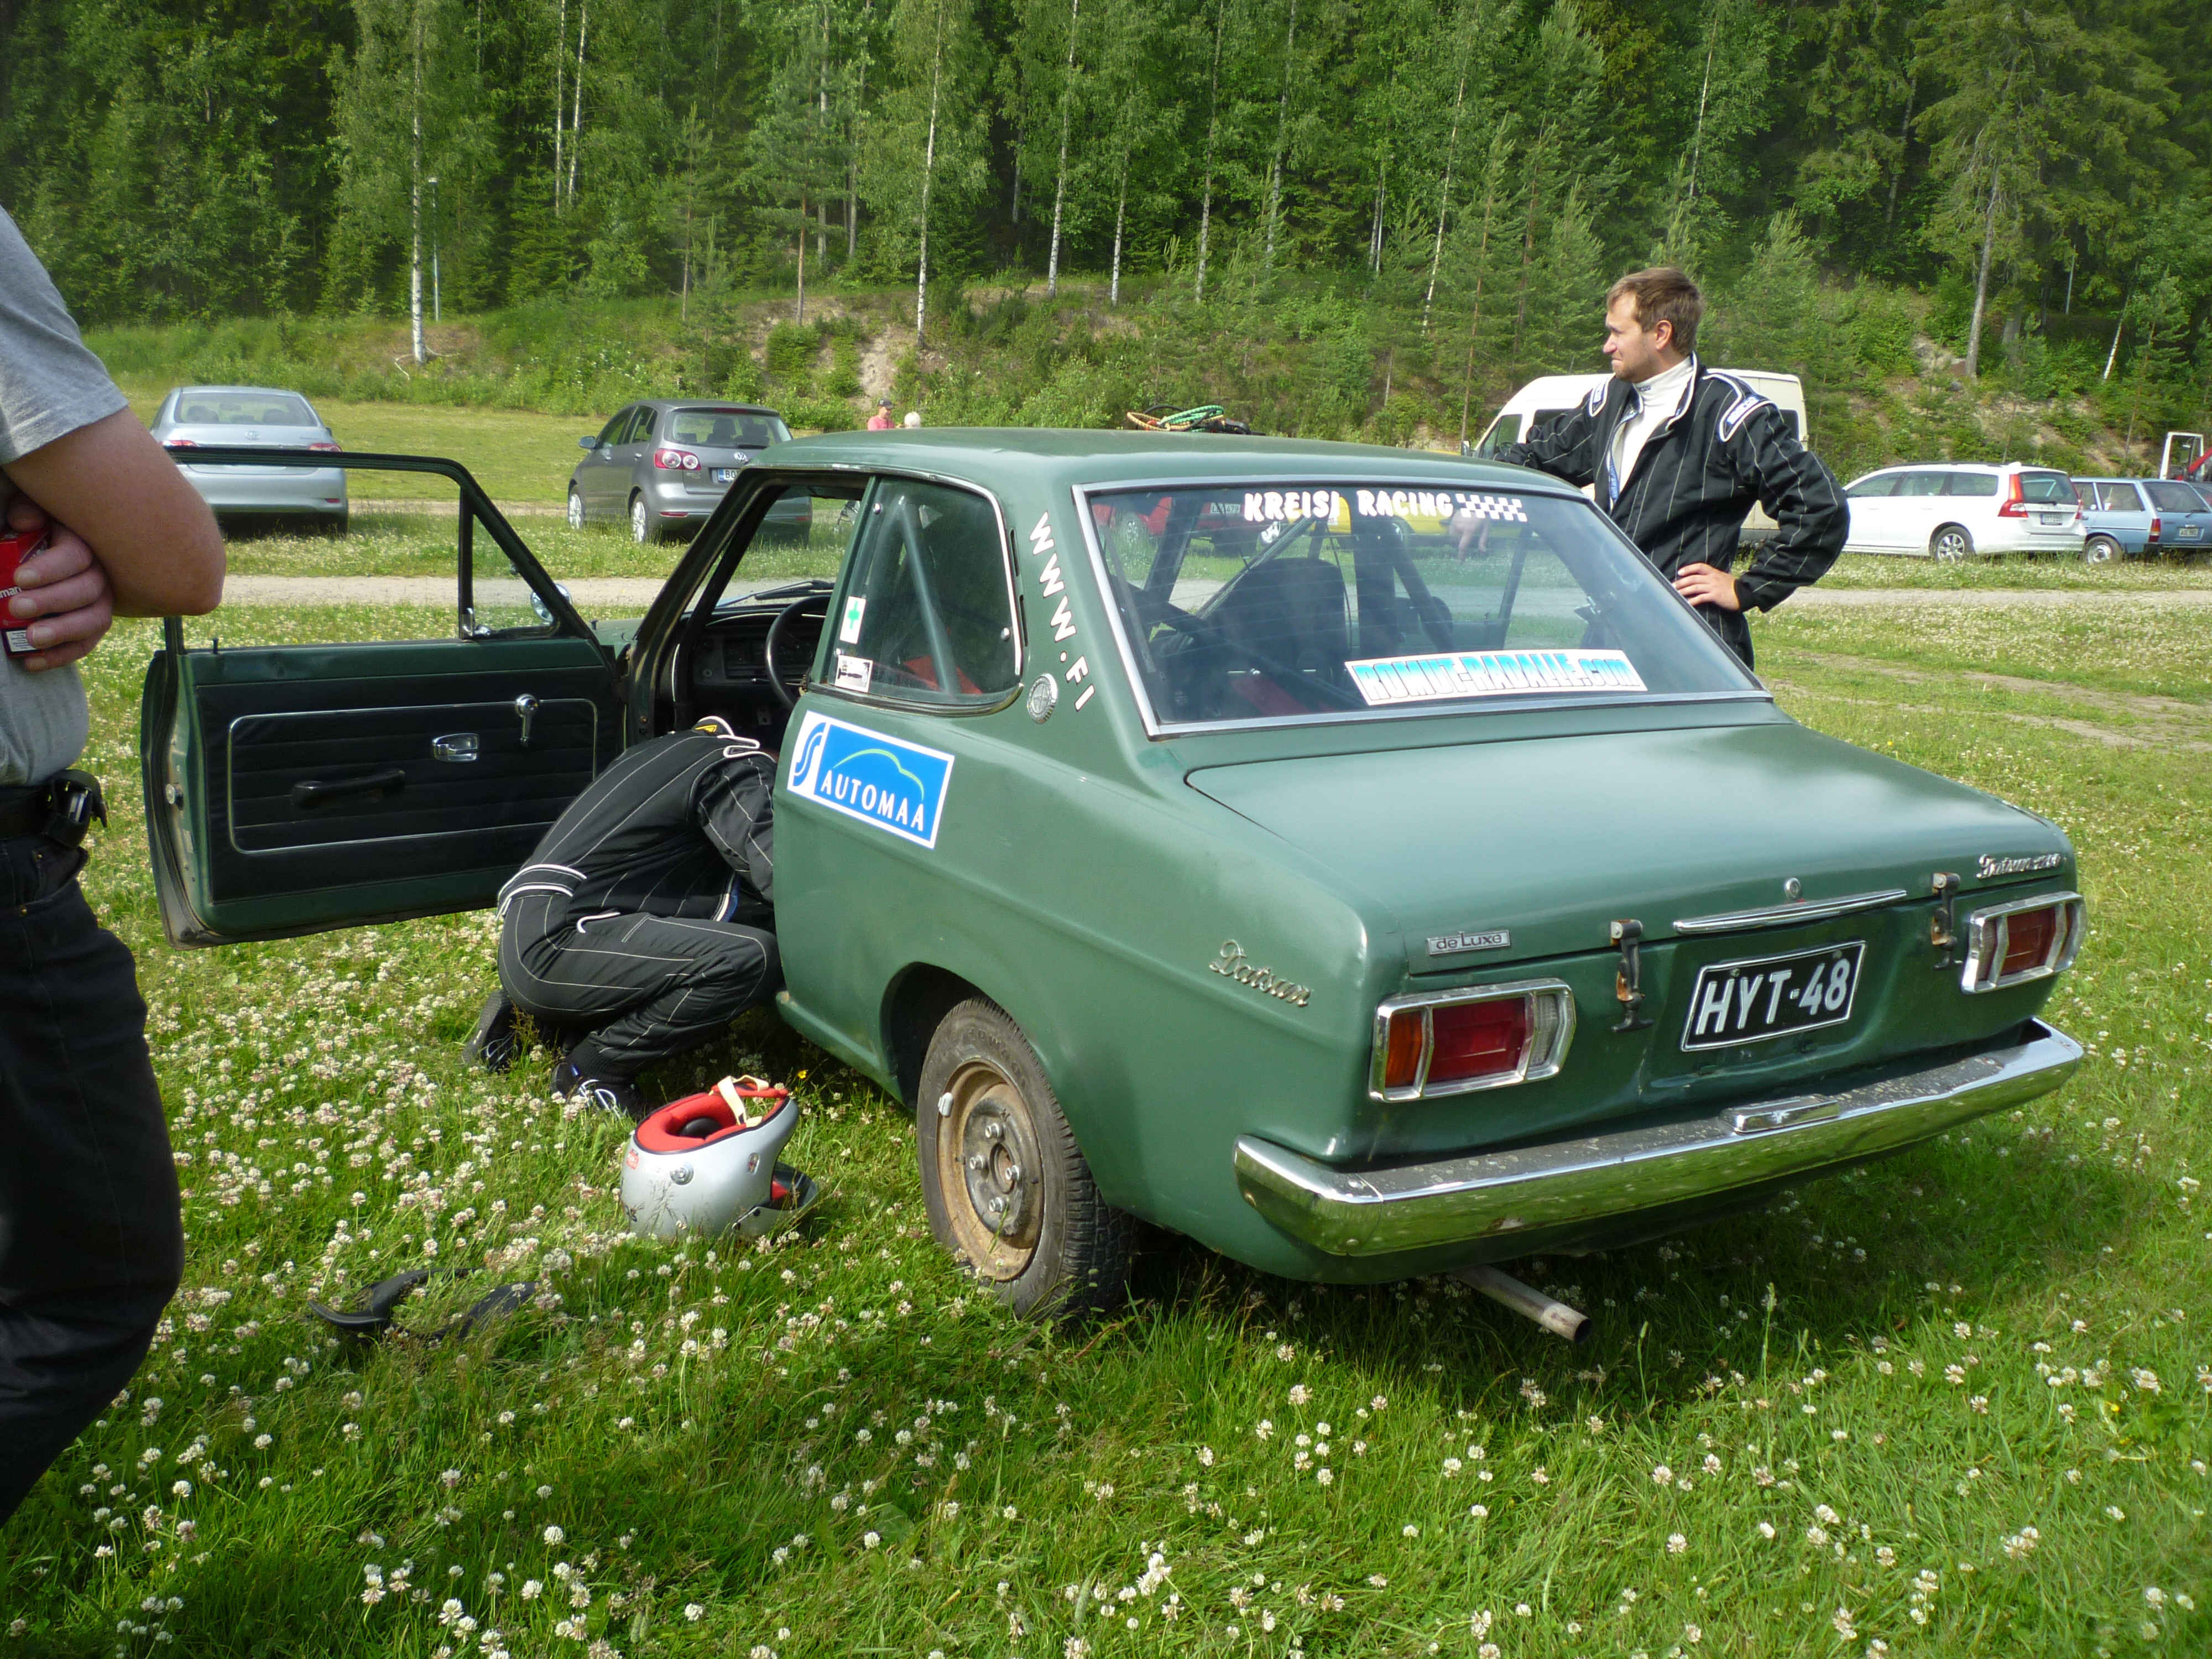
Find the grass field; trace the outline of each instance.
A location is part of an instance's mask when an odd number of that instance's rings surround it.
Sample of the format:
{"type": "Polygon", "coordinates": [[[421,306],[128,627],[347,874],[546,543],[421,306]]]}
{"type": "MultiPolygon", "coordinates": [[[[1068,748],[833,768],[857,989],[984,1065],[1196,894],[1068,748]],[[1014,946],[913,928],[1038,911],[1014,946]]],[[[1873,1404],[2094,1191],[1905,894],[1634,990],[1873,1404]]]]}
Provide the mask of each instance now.
{"type": "MultiPolygon", "coordinates": [[[[2092,1051],[2065,1091],[1747,1217],[1645,1248],[1520,1269],[1596,1316],[1596,1340],[1577,1353],[1448,1282],[1330,1291],[1267,1279],[1167,1237],[1150,1242],[1125,1316],[1074,1337],[1012,1322],[963,1282],[927,1238],[903,1113],[764,1017],[662,1085],[748,1065],[794,1081],[808,1112],[788,1156],[833,1188],[800,1237],[755,1251],[633,1242],[611,1193],[621,1130],[542,1097],[544,1060],[500,1081],[466,1069],[458,1048],[492,975],[492,924],[477,915],[193,954],[160,941],[127,738],[151,627],[131,624],[94,661],[97,767],[121,787],[90,878],[94,901],[137,951],[187,1203],[188,1284],[143,1373],[0,1534],[0,1654],[711,1655],[1099,1659],[1124,1655],[2186,1655],[2212,1650],[2212,1218],[2195,1172],[2212,1162],[2212,639],[2197,612],[2147,610],[2110,629],[2018,610],[1975,617],[1781,611],[1761,625],[1761,668],[1810,725],[1986,787],[2059,820],[2080,846],[2093,937],[2050,1013],[2092,1051]],[[407,1316],[419,1327],[505,1278],[539,1279],[540,1303],[463,1344],[337,1350],[301,1310],[428,1259],[482,1269],[407,1316]]],[[[318,631],[319,619],[265,613],[228,624],[270,638],[318,631]]]]}

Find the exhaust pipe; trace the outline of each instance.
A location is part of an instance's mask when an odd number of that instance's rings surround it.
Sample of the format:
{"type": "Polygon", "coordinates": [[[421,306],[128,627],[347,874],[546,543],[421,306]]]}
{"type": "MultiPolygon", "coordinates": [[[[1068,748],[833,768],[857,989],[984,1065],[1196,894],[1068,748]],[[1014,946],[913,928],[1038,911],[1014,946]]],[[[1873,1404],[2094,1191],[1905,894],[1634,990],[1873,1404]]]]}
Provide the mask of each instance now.
{"type": "Polygon", "coordinates": [[[1485,1265],[1455,1270],[1455,1276],[1502,1305],[1528,1318],[1548,1331],[1577,1346],[1587,1345],[1593,1326],[1588,1316],[1492,1267],[1485,1265]]]}

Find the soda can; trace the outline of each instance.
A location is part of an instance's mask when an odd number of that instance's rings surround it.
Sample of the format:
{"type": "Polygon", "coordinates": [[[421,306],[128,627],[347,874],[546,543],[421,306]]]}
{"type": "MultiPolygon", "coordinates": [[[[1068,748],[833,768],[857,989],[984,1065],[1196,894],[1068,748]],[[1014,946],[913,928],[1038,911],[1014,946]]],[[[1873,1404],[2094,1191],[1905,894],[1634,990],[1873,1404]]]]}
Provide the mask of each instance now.
{"type": "Polygon", "coordinates": [[[40,654],[41,648],[31,643],[28,622],[14,617],[10,601],[23,590],[17,578],[21,565],[47,547],[49,538],[46,529],[34,531],[0,531],[0,647],[9,657],[24,658],[40,654]]]}

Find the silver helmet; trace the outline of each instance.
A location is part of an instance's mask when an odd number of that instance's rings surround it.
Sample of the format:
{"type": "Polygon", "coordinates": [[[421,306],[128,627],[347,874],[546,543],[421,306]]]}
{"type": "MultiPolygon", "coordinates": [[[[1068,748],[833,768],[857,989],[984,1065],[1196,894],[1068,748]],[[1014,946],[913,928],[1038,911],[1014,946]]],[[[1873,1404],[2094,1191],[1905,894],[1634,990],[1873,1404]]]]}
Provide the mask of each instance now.
{"type": "Polygon", "coordinates": [[[752,1077],[725,1078],[712,1090],[676,1101],[648,1115],[635,1129],[622,1162],[621,1199],[633,1232],[671,1238],[682,1231],[712,1235],[743,1223],[775,1200],[779,1153],[796,1126],[799,1112],[787,1090],[752,1077]]]}

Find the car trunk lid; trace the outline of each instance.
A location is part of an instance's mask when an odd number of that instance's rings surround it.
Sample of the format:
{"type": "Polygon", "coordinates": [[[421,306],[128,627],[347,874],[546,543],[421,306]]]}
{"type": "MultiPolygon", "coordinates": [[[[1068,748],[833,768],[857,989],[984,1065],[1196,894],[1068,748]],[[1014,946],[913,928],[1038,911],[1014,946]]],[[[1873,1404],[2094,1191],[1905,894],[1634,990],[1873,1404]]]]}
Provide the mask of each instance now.
{"type": "MultiPolygon", "coordinates": [[[[1556,975],[1572,986],[1582,1025],[1574,1090],[1514,1091],[1514,1121],[1524,1133],[1647,1109],[1673,1089],[1685,1100],[1787,1086],[1793,1079],[1978,1036],[1982,1025],[2021,1016],[1956,994],[1957,969],[1940,978],[1928,928],[1935,873],[1956,872],[1968,901],[1982,885],[1981,857],[2046,861],[2045,880],[2070,873],[2070,848],[2051,825],[1974,790],[1782,721],[1770,724],[1559,737],[1249,763],[1192,770],[1189,786],[1279,837],[1396,921],[1404,970],[1393,992],[1556,975]],[[1629,919],[1641,924],[1644,1028],[1612,1034],[1620,955],[1611,930],[1629,919]],[[1705,1030],[1695,1030],[1699,994],[1708,1002],[1705,1030]]],[[[1419,1119],[1401,1113],[1375,1152],[1462,1145],[1497,1132],[1494,1097],[1474,1094],[1424,1103],[1419,1119]]]]}

